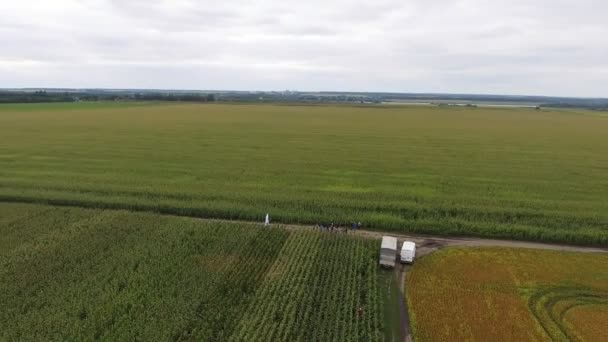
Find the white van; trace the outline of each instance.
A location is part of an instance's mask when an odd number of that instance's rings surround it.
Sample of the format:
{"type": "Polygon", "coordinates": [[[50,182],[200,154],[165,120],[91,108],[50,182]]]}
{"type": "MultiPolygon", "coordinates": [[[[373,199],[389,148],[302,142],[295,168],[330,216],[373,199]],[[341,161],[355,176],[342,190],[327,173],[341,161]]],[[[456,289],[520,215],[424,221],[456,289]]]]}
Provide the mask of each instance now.
{"type": "Polygon", "coordinates": [[[415,243],[410,241],[404,241],[402,246],[401,251],[400,259],[402,263],[413,263],[415,257],[416,247],[415,243]]]}
{"type": "Polygon", "coordinates": [[[380,265],[385,267],[392,268],[395,266],[395,262],[397,253],[397,240],[395,237],[387,236],[383,236],[382,241],[380,255],[380,265]]]}

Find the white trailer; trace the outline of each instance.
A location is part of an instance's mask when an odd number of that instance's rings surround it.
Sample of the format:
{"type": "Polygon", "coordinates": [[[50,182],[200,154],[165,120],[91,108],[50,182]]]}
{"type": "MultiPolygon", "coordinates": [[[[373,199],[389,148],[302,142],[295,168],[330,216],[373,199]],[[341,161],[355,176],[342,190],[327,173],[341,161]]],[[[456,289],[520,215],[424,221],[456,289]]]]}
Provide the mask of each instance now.
{"type": "Polygon", "coordinates": [[[382,239],[380,255],[380,262],[379,262],[381,266],[390,268],[394,268],[397,252],[397,240],[395,237],[387,236],[383,236],[382,239]]]}
{"type": "Polygon", "coordinates": [[[404,263],[413,263],[415,256],[416,249],[416,245],[414,242],[408,241],[404,241],[402,245],[400,257],[401,262],[404,263]]]}

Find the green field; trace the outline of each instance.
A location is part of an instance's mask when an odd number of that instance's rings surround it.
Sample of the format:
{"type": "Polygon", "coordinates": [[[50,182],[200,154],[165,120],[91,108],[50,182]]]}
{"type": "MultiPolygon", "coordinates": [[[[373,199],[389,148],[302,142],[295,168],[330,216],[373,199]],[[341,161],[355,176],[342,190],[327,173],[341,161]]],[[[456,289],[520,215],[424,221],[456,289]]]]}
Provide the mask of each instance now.
{"type": "Polygon", "coordinates": [[[228,223],[146,213],[6,203],[0,206],[0,341],[124,340],[171,341],[381,341],[384,337],[385,277],[377,266],[378,241],[307,230],[292,231],[240,223],[228,223]],[[362,315],[357,314],[358,307],[365,309],[362,315]]]}
{"type": "Polygon", "coordinates": [[[271,105],[74,103],[0,106],[0,201],[24,202],[149,211],[197,217],[258,220],[268,211],[274,220],[289,223],[348,222],[361,221],[367,228],[392,231],[523,239],[608,246],[608,118],[583,112],[472,108],[271,105]]]}

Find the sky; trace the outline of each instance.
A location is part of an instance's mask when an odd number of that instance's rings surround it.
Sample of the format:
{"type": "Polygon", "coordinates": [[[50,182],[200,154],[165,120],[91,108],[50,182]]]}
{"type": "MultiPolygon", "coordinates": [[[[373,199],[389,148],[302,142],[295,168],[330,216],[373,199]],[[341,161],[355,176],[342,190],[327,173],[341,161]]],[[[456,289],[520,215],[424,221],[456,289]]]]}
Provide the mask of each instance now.
{"type": "Polygon", "coordinates": [[[0,0],[0,88],[36,87],[188,89],[243,90],[362,91],[435,93],[460,93],[608,97],[608,0],[421,0],[254,0],[195,1],[185,0],[0,0]]]}

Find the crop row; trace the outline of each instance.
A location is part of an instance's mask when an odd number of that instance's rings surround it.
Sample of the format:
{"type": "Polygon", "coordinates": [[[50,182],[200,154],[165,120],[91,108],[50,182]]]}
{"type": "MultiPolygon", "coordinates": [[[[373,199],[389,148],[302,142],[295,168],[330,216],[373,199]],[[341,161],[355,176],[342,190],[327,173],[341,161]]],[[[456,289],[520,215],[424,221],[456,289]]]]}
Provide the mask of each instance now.
{"type": "Polygon", "coordinates": [[[575,307],[594,305],[604,305],[608,306],[608,292],[604,292],[592,289],[581,287],[560,287],[552,287],[544,289],[539,289],[529,297],[528,303],[530,310],[544,330],[551,339],[555,341],[565,341],[575,339],[575,335],[564,321],[564,317],[567,312],[575,307]]]}
{"type": "Polygon", "coordinates": [[[299,232],[294,234],[284,246],[284,251],[267,275],[263,285],[259,289],[239,325],[238,333],[234,336],[233,341],[266,341],[270,340],[287,341],[355,340],[366,341],[380,340],[383,326],[379,301],[380,296],[376,272],[377,267],[373,256],[377,246],[373,243],[341,236],[331,235],[315,232],[299,232]]]}
{"type": "Polygon", "coordinates": [[[194,217],[259,220],[269,211],[275,222],[315,224],[321,222],[362,222],[366,228],[387,231],[451,235],[468,235],[608,246],[608,185],[605,174],[608,169],[608,119],[593,116],[519,110],[422,108],[367,108],[320,106],[213,105],[207,106],[158,104],[154,106],[99,105],[95,110],[80,106],[47,111],[45,106],[0,107],[0,201],[143,211],[194,217]]]}
{"type": "Polygon", "coordinates": [[[386,205],[374,208],[376,202],[369,198],[364,201],[358,201],[355,208],[342,197],[343,203],[326,203],[330,196],[324,195],[317,197],[309,196],[294,204],[289,201],[281,202],[278,198],[264,199],[255,194],[250,197],[242,193],[236,193],[226,199],[175,199],[160,193],[150,194],[143,197],[132,194],[115,193],[99,194],[84,187],[77,189],[50,189],[37,185],[32,189],[11,185],[0,190],[0,202],[34,203],[91,208],[120,209],[194,217],[261,221],[263,212],[270,211],[275,222],[311,224],[322,222],[349,222],[354,219],[363,222],[366,228],[400,232],[404,231],[428,234],[457,236],[464,235],[483,237],[567,243],[571,244],[608,246],[608,222],[605,217],[573,213],[562,213],[537,211],[529,209],[498,208],[481,205],[465,207],[448,203],[444,205],[425,205],[402,202],[392,209],[386,205]]]}
{"type": "Polygon", "coordinates": [[[123,211],[101,210],[19,204],[0,204],[0,302],[4,304],[0,314],[0,340],[115,340],[236,341],[308,341],[315,340],[372,341],[381,339],[383,327],[377,271],[377,242],[315,231],[291,231],[245,224],[200,221],[193,219],[123,211]]]}
{"type": "Polygon", "coordinates": [[[7,247],[0,254],[0,300],[4,305],[0,313],[0,340],[85,340],[100,339],[121,340],[194,339],[199,340],[226,339],[242,312],[242,308],[274,261],[289,233],[285,231],[265,230],[248,225],[216,223],[206,224],[194,220],[124,212],[9,205],[16,212],[22,213],[0,223],[0,245],[7,247]],[[22,235],[10,233],[19,230],[27,233],[22,235]]]}

